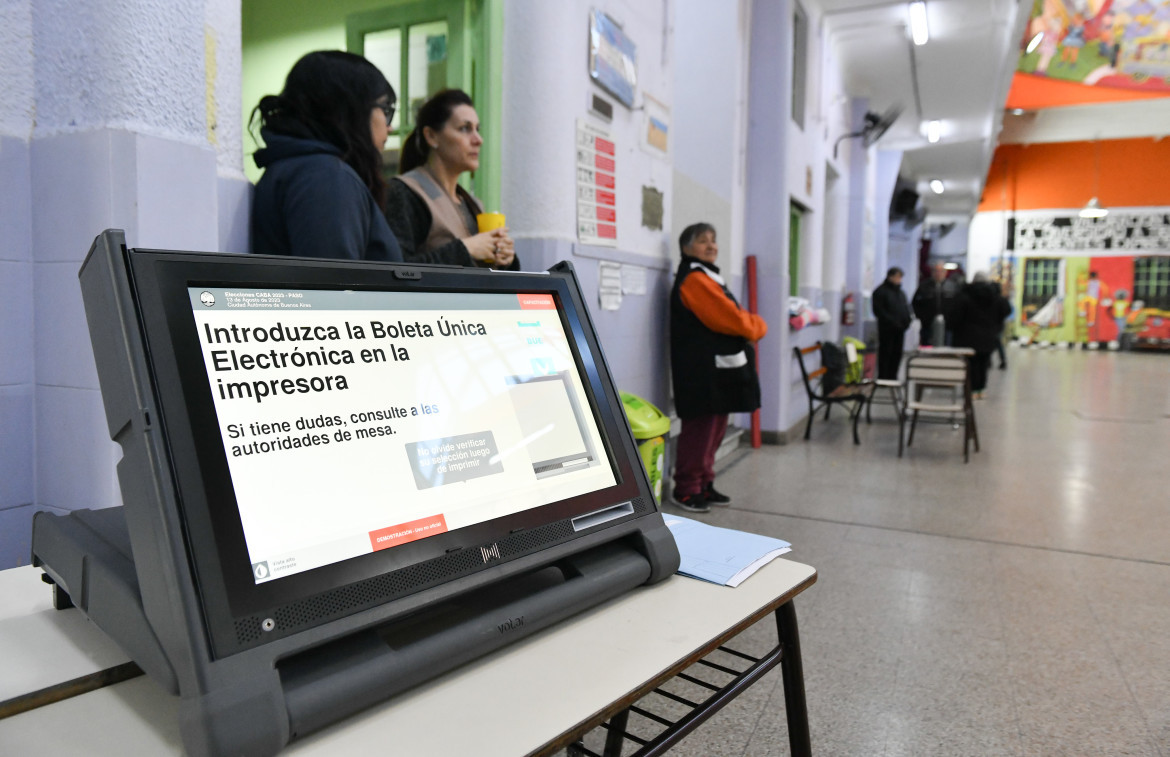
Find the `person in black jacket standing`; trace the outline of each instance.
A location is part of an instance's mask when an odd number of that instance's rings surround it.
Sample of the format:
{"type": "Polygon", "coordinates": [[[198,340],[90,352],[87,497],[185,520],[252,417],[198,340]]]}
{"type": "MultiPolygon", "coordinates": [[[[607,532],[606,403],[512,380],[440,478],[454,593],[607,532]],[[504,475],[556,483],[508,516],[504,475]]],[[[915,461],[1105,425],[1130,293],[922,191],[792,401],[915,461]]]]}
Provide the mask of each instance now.
{"type": "Polygon", "coordinates": [[[965,285],[959,296],[956,311],[956,345],[973,349],[976,353],[971,359],[971,388],[976,398],[982,398],[986,385],[991,356],[1000,342],[1003,322],[1011,310],[1011,305],[1001,292],[1000,286],[990,281],[986,273],[981,271],[975,274],[971,283],[965,285]]]}
{"type": "Polygon", "coordinates": [[[872,309],[878,324],[878,378],[896,380],[902,359],[904,336],[911,323],[913,316],[905,294],[901,288],[903,270],[897,267],[891,267],[887,273],[886,280],[872,292],[872,309]]]}
{"type": "Polygon", "coordinates": [[[932,346],[933,326],[936,316],[942,315],[944,319],[944,333],[943,342],[934,346],[943,346],[948,343],[952,326],[954,301],[963,284],[961,279],[949,279],[944,264],[936,262],[931,269],[931,276],[920,284],[916,290],[911,301],[914,316],[919,319],[921,325],[920,338],[920,346],[932,346]]]}

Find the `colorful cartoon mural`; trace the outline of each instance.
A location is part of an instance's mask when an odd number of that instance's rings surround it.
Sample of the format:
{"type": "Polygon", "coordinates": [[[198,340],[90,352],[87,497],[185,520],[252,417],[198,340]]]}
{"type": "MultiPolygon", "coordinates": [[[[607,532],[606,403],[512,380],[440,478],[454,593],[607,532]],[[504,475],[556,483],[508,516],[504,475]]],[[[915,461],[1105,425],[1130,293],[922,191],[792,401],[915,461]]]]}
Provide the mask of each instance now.
{"type": "Polygon", "coordinates": [[[994,268],[1003,280],[1014,282],[1012,297],[1016,316],[1016,333],[1026,342],[1044,342],[1098,345],[1124,349],[1141,348],[1170,349],[1170,255],[1136,257],[1122,256],[1083,257],[1025,257],[994,261],[994,268]]]}
{"type": "Polygon", "coordinates": [[[1037,0],[1022,45],[1023,52],[1018,67],[1019,72],[1091,85],[1170,92],[1170,0],[1037,0]]]}

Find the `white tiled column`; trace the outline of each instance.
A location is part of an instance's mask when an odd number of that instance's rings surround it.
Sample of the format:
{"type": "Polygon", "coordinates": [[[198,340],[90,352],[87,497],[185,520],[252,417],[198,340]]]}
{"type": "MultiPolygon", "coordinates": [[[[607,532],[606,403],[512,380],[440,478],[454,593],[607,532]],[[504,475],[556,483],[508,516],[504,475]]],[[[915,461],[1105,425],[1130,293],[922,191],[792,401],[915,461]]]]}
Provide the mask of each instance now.
{"type": "Polygon", "coordinates": [[[33,364],[33,273],[31,231],[29,145],[34,109],[34,76],[32,46],[32,0],[11,0],[0,5],[0,92],[4,93],[0,100],[0,567],[28,563],[28,525],[35,500],[34,449],[34,420],[35,376],[33,364]]]}
{"type": "Polygon", "coordinates": [[[78,280],[78,270],[95,236],[110,227],[125,230],[129,245],[170,249],[246,251],[248,185],[243,181],[239,135],[239,0],[206,0],[201,10],[178,0],[43,0],[6,4],[0,12],[0,82],[11,95],[0,111],[0,569],[28,562],[32,513],[39,508],[61,512],[120,504],[115,467],[121,451],[109,438],[78,280]],[[225,130],[208,126],[222,123],[234,126],[225,130]]]}

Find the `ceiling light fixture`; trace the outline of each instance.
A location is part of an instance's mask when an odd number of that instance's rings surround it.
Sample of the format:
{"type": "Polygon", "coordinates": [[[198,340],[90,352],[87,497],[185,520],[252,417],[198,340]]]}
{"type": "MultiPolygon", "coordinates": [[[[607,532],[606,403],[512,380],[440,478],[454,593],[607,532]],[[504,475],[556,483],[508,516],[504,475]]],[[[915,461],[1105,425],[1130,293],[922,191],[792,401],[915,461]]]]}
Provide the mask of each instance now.
{"type": "Polygon", "coordinates": [[[1021,108],[1015,108],[1010,112],[1016,116],[1021,116],[1026,114],[1026,110],[1021,108]]]}
{"type": "Polygon", "coordinates": [[[1030,54],[1034,52],[1044,38],[1045,33],[1041,31],[1034,36],[1029,42],[1026,48],[1026,54],[1030,54]]]}
{"type": "Polygon", "coordinates": [[[1102,218],[1108,215],[1109,211],[1101,206],[1097,197],[1100,165],[1100,142],[1094,141],[1094,164],[1093,187],[1094,195],[1078,213],[1079,217],[1090,219],[1102,218]]]}
{"type": "Polygon", "coordinates": [[[929,39],[929,33],[926,12],[926,8],[924,0],[916,0],[909,4],[909,14],[912,39],[915,45],[921,46],[926,44],[929,39]]]}
{"type": "Polygon", "coordinates": [[[951,262],[943,264],[943,268],[946,270],[957,270],[960,266],[956,263],[951,262]]]}
{"type": "Polygon", "coordinates": [[[942,194],[945,188],[943,182],[939,179],[934,179],[929,182],[930,189],[936,194],[942,194]]]}
{"type": "Polygon", "coordinates": [[[933,144],[939,142],[941,135],[941,121],[937,120],[930,120],[926,126],[926,135],[929,142],[933,144]]]}

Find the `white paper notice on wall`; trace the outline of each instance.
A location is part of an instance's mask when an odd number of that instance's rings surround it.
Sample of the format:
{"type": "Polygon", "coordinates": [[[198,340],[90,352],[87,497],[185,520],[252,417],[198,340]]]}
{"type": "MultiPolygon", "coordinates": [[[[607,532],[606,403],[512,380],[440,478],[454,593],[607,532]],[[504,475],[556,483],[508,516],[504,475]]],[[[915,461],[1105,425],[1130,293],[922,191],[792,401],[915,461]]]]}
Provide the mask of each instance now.
{"type": "Polygon", "coordinates": [[[599,303],[602,309],[615,311],[620,308],[622,301],[622,268],[620,264],[601,260],[599,264],[599,303]]]}
{"type": "Polygon", "coordinates": [[[610,132],[583,119],[577,119],[576,150],[578,240],[585,244],[613,247],[617,246],[616,189],[616,147],[610,132]]]}
{"type": "Polygon", "coordinates": [[[641,266],[625,264],[621,266],[621,290],[624,295],[645,295],[647,290],[647,283],[646,268],[641,266]]]}

